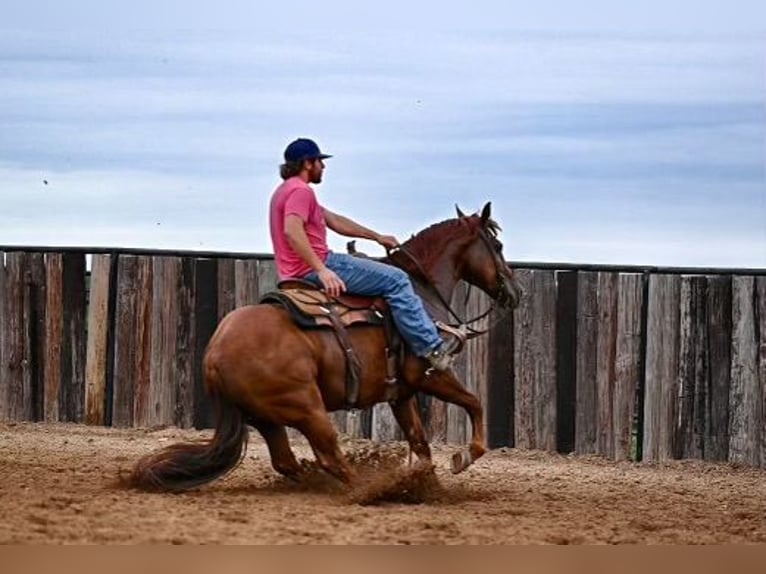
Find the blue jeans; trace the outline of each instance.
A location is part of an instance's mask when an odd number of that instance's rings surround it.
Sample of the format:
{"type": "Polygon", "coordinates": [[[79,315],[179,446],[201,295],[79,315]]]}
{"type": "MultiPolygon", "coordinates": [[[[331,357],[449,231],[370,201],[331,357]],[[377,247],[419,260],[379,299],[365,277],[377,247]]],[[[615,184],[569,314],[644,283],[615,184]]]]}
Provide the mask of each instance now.
{"type": "MultiPolygon", "coordinates": [[[[400,269],[374,260],[330,252],[324,264],[339,276],[345,284],[348,292],[365,296],[379,296],[385,299],[391,310],[393,319],[401,335],[414,354],[421,356],[440,345],[442,341],[432,320],[425,310],[421,299],[414,291],[408,275],[400,269]]],[[[321,286],[318,276],[314,271],[302,278],[321,286]]]]}

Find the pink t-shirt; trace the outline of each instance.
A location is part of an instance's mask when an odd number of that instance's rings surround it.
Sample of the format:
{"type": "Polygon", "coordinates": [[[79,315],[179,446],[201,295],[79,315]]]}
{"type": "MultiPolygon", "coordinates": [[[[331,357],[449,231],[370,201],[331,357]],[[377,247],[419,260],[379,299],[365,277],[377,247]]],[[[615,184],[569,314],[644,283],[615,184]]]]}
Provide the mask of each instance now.
{"type": "Polygon", "coordinates": [[[301,278],[313,270],[291,247],[285,236],[285,218],[289,215],[298,215],[304,222],[304,228],[311,247],[323,262],[329,252],[326,239],[326,227],[323,208],[319,204],[312,188],[298,177],[292,177],[281,183],[273,193],[270,204],[270,230],[279,279],[301,278]]]}

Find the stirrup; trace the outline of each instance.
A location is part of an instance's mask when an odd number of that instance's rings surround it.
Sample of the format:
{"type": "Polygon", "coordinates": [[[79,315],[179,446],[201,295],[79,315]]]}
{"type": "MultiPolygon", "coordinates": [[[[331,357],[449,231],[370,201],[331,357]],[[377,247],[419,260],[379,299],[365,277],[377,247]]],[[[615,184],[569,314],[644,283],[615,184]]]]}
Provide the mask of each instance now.
{"type": "Polygon", "coordinates": [[[446,324],[440,321],[436,321],[435,324],[438,330],[443,332],[455,338],[458,342],[457,346],[452,350],[450,354],[455,355],[461,352],[467,339],[467,333],[461,328],[457,328],[446,324]]]}

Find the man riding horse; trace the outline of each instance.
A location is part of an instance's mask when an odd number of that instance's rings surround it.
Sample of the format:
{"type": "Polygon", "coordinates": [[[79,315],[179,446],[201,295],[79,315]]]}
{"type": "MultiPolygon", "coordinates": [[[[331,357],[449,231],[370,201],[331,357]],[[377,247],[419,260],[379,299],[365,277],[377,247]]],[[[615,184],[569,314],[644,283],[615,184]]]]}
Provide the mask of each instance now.
{"type": "Polygon", "coordinates": [[[395,238],[378,234],[342,216],[321,208],[310,185],[320,183],[326,157],[312,141],[301,139],[288,145],[282,170],[284,182],[273,194],[271,224],[280,279],[297,278],[313,282],[310,295],[315,300],[321,286],[331,298],[346,290],[362,295],[378,295],[387,299],[396,324],[407,344],[401,353],[391,353],[387,314],[379,315],[387,322],[357,321],[351,329],[340,328],[333,304],[321,305],[334,329],[304,329],[286,307],[263,300],[260,304],[240,306],[223,317],[206,348],[201,366],[207,398],[215,410],[215,432],[209,441],[173,444],[139,459],[128,482],[142,489],[188,490],[224,476],[241,462],[248,440],[250,426],[256,429],[267,443],[273,469],[285,476],[299,480],[304,470],[292,450],[286,428],[294,428],[306,437],[322,469],[352,487],[359,477],[338,445],[338,433],[328,413],[350,407],[365,409],[386,401],[419,462],[430,466],[432,456],[417,404],[417,393],[424,393],[465,409],[472,425],[469,447],[452,455],[452,472],[462,472],[487,451],[483,407],[478,397],[464,387],[450,367],[450,356],[462,344],[462,340],[442,340],[423,306],[441,308],[462,325],[472,322],[459,319],[449,303],[459,281],[478,287],[494,301],[490,308],[514,309],[522,293],[502,252],[498,225],[491,217],[490,202],[478,213],[466,216],[458,209],[457,218],[436,223],[416,234],[386,257],[395,268],[369,259],[331,253],[326,245],[326,227],[346,235],[374,239],[389,249],[399,245],[395,238]],[[416,296],[407,274],[413,279],[425,301],[416,296]],[[358,384],[349,386],[348,373],[353,370],[358,384]],[[398,357],[392,376],[391,358],[398,357]]]}
{"type": "Polygon", "coordinates": [[[380,234],[320,205],[310,184],[321,184],[326,159],[332,156],[321,152],[317,144],[310,139],[299,138],[289,144],[284,152],[284,162],[279,169],[283,181],[273,193],[270,204],[270,229],[278,275],[281,280],[300,279],[311,282],[324,289],[329,296],[336,296],[346,291],[360,295],[384,298],[388,304],[395,324],[403,339],[415,355],[426,359],[432,367],[438,370],[447,370],[450,366],[453,353],[462,345],[459,337],[448,333],[443,340],[433,320],[427,313],[420,298],[415,292],[408,275],[401,269],[381,262],[330,251],[326,237],[326,227],[342,235],[372,240],[389,250],[398,247],[399,243],[394,236],[380,234]]]}

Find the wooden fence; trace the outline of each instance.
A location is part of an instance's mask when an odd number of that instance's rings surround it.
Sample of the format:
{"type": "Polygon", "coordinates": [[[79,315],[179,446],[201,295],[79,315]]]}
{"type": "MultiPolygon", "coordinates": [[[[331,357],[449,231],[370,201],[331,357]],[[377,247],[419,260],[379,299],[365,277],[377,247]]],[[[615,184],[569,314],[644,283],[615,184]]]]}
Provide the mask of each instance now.
{"type": "MultiPolygon", "coordinates": [[[[490,328],[489,334],[471,341],[455,366],[468,388],[477,393],[485,406],[489,445],[598,454],[614,459],[657,460],[684,458],[731,461],[753,466],[766,466],[766,271],[673,270],[585,266],[519,265],[516,272],[526,294],[519,308],[511,314],[496,313],[481,320],[477,328],[490,328]]],[[[0,421],[73,421],[96,425],[209,427],[211,414],[202,389],[200,365],[206,343],[221,318],[233,308],[254,302],[276,284],[273,261],[268,256],[147,252],[65,250],[0,248],[0,421]]],[[[463,443],[470,436],[470,424],[462,410],[423,395],[419,403],[432,442],[463,443]]],[[[402,438],[386,404],[366,411],[333,414],[338,429],[353,436],[387,440],[402,438]]],[[[478,316],[491,302],[474,288],[466,299],[461,285],[454,302],[466,317],[478,316]]]]}

